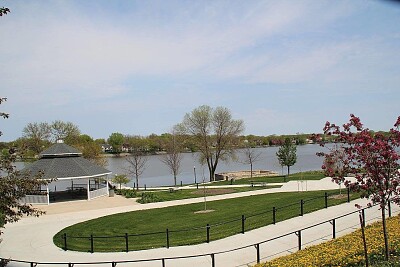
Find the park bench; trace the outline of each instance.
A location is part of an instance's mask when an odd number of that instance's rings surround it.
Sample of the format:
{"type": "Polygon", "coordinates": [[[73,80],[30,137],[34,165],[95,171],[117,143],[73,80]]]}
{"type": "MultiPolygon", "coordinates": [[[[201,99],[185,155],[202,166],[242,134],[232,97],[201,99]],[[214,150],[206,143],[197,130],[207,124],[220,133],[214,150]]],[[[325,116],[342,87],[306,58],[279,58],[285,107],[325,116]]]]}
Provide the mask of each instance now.
{"type": "Polygon", "coordinates": [[[258,186],[263,186],[263,187],[267,186],[267,182],[262,182],[250,181],[251,185],[251,187],[258,186]]]}

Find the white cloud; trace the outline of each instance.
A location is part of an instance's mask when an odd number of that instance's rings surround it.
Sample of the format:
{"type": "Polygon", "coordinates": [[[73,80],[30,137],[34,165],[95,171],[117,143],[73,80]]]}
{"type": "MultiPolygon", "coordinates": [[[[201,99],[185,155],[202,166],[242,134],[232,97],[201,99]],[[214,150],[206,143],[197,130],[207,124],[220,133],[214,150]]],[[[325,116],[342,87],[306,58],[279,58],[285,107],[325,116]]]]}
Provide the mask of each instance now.
{"type": "MultiPolygon", "coordinates": [[[[397,74],[399,58],[398,47],[399,42],[398,35],[382,36],[381,32],[363,29],[366,33],[358,33],[359,28],[347,28],[342,19],[348,22],[354,13],[358,18],[366,19],[363,13],[364,3],[340,1],[333,4],[329,1],[219,1],[203,2],[159,1],[156,6],[152,1],[124,2],[88,2],[57,1],[46,3],[13,1],[12,13],[1,19],[0,34],[7,37],[0,42],[0,78],[2,82],[2,94],[7,96],[15,105],[10,112],[15,113],[32,106],[28,121],[43,120],[50,116],[81,116],[92,122],[96,112],[101,116],[121,116],[123,120],[135,124],[128,115],[138,110],[150,111],[150,116],[173,110],[181,115],[175,117],[181,119],[184,113],[201,104],[224,105],[241,109],[242,90],[246,95],[261,93],[256,97],[268,99],[278,93],[290,95],[281,87],[297,92],[311,87],[315,90],[332,90],[334,83],[344,84],[342,91],[363,87],[362,82],[368,87],[391,88],[400,82],[397,74]],[[121,11],[121,3],[128,8],[121,11]]],[[[264,110],[261,99],[256,106],[248,103],[256,112],[244,118],[249,131],[262,131],[266,129],[257,122],[263,119],[276,129],[288,129],[283,120],[298,126],[298,114],[282,113],[277,109],[264,110]]],[[[149,115],[145,115],[141,119],[146,120],[149,115]]]]}

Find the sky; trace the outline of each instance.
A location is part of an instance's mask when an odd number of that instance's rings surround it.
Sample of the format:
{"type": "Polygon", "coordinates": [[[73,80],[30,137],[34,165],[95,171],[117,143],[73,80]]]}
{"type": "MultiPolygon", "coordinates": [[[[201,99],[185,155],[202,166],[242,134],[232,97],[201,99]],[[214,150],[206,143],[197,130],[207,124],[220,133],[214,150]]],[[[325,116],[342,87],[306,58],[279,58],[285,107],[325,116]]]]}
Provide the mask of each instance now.
{"type": "Polygon", "coordinates": [[[261,1],[256,0],[242,1],[187,1],[183,0],[137,1],[100,0],[70,1],[44,1],[0,0],[0,6],[8,7],[12,12],[0,18],[0,96],[9,98],[0,107],[0,111],[10,113],[9,119],[1,120],[0,129],[3,133],[0,141],[11,141],[21,137],[23,128],[29,123],[37,122],[68,121],[78,125],[82,133],[98,138],[108,138],[112,132],[144,136],[169,132],[174,125],[182,121],[185,114],[202,105],[228,107],[234,119],[243,119],[246,128],[244,134],[262,135],[308,133],[321,132],[326,121],[342,124],[353,114],[360,117],[365,126],[373,130],[389,130],[400,114],[400,5],[393,1],[366,0],[340,1],[321,0],[261,1]]]}

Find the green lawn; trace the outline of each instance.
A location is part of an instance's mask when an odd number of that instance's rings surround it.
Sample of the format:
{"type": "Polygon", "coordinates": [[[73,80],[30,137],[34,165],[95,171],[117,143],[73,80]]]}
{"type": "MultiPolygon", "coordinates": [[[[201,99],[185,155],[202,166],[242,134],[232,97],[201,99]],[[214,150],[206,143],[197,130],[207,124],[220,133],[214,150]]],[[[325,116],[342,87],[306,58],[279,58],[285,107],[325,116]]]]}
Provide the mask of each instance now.
{"type": "MultiPolygon", "coordinates": [[[[125,232],[130,235],[147,234],[139,236],[129,236],[129,250],[136,250],[162,247],[166,247],[166,229],[169,228],[169,236],[170,246],[176,246],[202,243],[206,241],[206,225],[210,223],[210,240],[215,240],[236,234],[241,232],[241,216],[246,215],[245,226],[246,231],[268,225],[272,223],[272,208],[277,207],[276,220],[281,221],[300,215],[300,200],[305,199],[304,213],[310,212],[324,208],[324,193],[337,194],[338,190],[326,191],[276,193],[207,202],[207,209],[215,211],[207,213],[194,213],[204,210],[204,203],[184,205],[157,209],[147,210],[111,215],[84,222],[65,228],[54,236],[54,243],[60,247],[64,246],[62,235],[67,233],[67,246],[69,250],[89,251],[91,246],[89,237],[92,233],[96,237],[102,237],[94,239],[94,251],[108,252],[125,250],[125,232]],[[108,236],[119,236],[112,238],[108,236]]],[[[345,202],[346,198],[341,199],[329,199],[330,206],[345,202]]],[[[353,194],[350,198],[354,199],[359,196],[353,194]]]]}
{"type": "MultiPolygon", "coordinates": [[[[171,191],[167,190],[147,191],[142,191],[136,192],[135,197],[139,197],[138,202],[144,204],[144,203],[159,202],[167,201],[184,199],[202,197],[204,196],[204,188],[199,185],[199,189],[184,189],[171,191]]],[[[215,189],[205,188],[206,196],[218,195],[250,191],[266,189],[278,188],[282,186],[272,185],[252,187],[249,184],[249,187],[229,188],[219,188],[215,189]]]]}
{"type": "Polygon", "coordinates": [[[285,176],[270,176],[260,177],[250,178],[240,179],[233,181],[233,183],[230,181],[222,181],[214,182],[209,185],[216,185],[247,184],[251,185],[251,181],[257,182],[276,183],[282,183],[294,180],[318,180],[322,179],[326,177],[323,171],[305,171],[307,172],[302,172],[290,174],[290,176],[285,178],[285,176]]]}

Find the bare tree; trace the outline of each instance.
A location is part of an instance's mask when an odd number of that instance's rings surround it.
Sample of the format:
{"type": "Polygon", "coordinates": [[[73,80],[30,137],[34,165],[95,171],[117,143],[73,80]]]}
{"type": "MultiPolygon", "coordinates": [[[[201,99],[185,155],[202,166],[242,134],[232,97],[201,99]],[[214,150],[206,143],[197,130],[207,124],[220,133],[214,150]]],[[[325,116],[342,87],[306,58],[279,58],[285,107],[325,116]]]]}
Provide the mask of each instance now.
{"type": "Polygon", "coordinates": [[[242,152],[242,153],[244,156],[244,160],[242,160],[242,163],[245,164],[250,164],[251,176],[252,179],[253,175],[253,164],[261,160],[261,154],[263,154],[259,151],[257,151],[249,145],[247,145],[242,152]]]}
{"type": "Polygon", "coordinates": [[[234,148],[239,135],[244,131],[244,124],[242,120],[233,120],[229,109],[222,107],[218,107],[214,109],[205,105],[194,109],[191,113],[187,113],[184,117],[183,122],[176,127],[183,134],[189,135],[195,143],[201,154],[200,160],[201,164],[206,163],[209,169],[210,181],[215,181],[215,172],[220,160],[224,161],[234,157],[234,148]]]}
{"type": "Polygon", "coordinates": [[[136,183],[136,188],[138,191],[139,187],[139,178],[143,173],[146,167],[146,164],[148,160],[148,158],[143,151],[144,151],[142,140],[141,138],[137,137],[129,137],[129,135],[126,139],[130,145],[131,155],[125,158],[128,164],[128,168],[125,170],[127,171],[129,175],[133,175],[135,177],[136,183]]]}
{"type": "Polygon", "coordinates": [[[176,187],[177,183],[177,175],[179,174],[180,170],[180,166],[183,156],[181,153],[182,151],[182,143],[179,137],[176,132],[176,131],[173,130],[171,134],[168,137],[166,141],[166,150],[167,154],[163,155],[161,159],[160,160],[169,167],[170,170],[174,177],[174,184],[176,187]]]}

